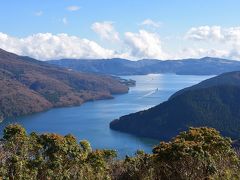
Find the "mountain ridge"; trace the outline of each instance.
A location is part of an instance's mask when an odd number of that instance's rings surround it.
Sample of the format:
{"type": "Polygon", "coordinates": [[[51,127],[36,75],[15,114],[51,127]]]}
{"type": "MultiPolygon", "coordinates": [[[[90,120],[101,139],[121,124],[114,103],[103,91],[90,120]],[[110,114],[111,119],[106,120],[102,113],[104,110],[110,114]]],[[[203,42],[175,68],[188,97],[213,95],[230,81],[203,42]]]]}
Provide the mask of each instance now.
{"type": "Polygon", "coordinates": [[[240,70],[240,61],[230,60],[220,58],[204,57],[205,58],[198,59],[188,58],[190,59],[170,60],[144,59],[136,61],[133,61],[125,59],[118,58],[108,59],[68,59],[54,60],[48,61],[48,63],[71,69],[82,72],[86,72],[106,74],[121,75],[142,75],[154,73],[172,73],[182,75],[217,75],[222,73],[240,70]]]}

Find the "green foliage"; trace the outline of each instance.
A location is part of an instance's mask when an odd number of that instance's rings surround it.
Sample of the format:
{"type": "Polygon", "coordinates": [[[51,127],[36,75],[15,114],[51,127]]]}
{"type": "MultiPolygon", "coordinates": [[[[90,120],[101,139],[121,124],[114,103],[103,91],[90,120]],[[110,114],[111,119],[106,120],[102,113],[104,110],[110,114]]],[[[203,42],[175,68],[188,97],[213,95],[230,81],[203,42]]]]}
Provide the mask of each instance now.
{"type": "Polygon", "coordinates": [[[153,166],[152,155],[147,154],[142,151],[137,151],[134,157],[132,157],[126,156],[124,160],[116,163],[112,166],[112,179],[121,180],[125,180],[132,179],[130,180],[141,179],[148,180],[155,179],[153,172],[154,172],[153,166]]]}
{"type": "Polygon", "coordinates": [[[80,141],[80,145],[83,151],[87,153],[91,152],[92,150],[90,143],[86,140],[82,140],[84,141],[80,141]]]}
{"type": "Polygon", "coordinates": [[[11,140],[9,139],[20,137],[18,138],[25,137],[26,137],[26,130],[24,128],[17,124],[13,124],[8,126],[4,129],[4,132],[3,139],[7,140],[11,140]]]}
{"type": "Polygon", "coordinates": [[[109,178],[108,168],[108,163],[111,159],[116,157],[116,152],[111,150],[100,150],[92,151],[89,142],[85,141],[78,143],[75,137],[71,135],[61,136],[57,134],[45,134],[39,135],[35,133],[27,134],[24,128],[19,125],[10,125],[5,128],[3,138],[1,142],[0,171],[0,177],[8,179],[58,179],[104,179],[109,178]]]}
{"type": "Polygon", "coordinates": [[[174,179],[176,178],[181,179],[199,179],[210,178],[211,176],[224,177],[230,170],[232,174],[235,174],[239,166],[239,160],[236,153],[231,146],[231,139],[222,137],[219,132],[212,128],[207,128],[203,127],[201,128],[190,128],[189,131],[183,132],[174,138],[169,143],[162,142],[157,146],[153,149],[155,164],[156,165],[163,167],[158,170],[157,174],[161,176],[169,176],[174,179]]]}
{"type": "Polygon", "coordinates": [[[23,180],[28,179],[33,180],[37,179],[44,180],[54,179],[59,180],[75,179],[98,180],[112,179],[117,180],[129,180],[176,179],[240,179],[239,168],[239,158],[231,146],[231,140],[227,138],[222,137],[219,132],[211,128],[192,128],[188,131],[181,133],[169,142],[162,142],[153,149],[153,154],[148,154],[140,150],[132,157],[127,156],[122,160],[116,159],[117,155],[116,151],[107,149],[99,150],[92,150],[89,142],[85,140],[78,143],[75,137],[71,135],[62,136],[57,134],[37,134],[35,133],[27,134],[25,129],[19,125],[15,124],[5,128],[3,136],[0,142],[0,179],[23,180]]]}

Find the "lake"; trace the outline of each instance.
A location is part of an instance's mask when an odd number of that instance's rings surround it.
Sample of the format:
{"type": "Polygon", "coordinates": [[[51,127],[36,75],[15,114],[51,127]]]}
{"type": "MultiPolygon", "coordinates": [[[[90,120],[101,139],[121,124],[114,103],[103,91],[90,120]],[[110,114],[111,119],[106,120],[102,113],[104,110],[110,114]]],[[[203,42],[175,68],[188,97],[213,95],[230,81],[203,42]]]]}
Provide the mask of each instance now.
{"type": "Polygon", "coordinates": [[[58,133],[64,135],[70,133],[77,137],[79,141],[85,139],[89,141],[94,149],[98,148],[99,149],[108,148],[117,150],[120,157],[127,155],[133,155],[138,148],[150,153],[153,146],[158,143],[158,141],[151,139],[137,137],[132,135],[114,131],[109,128],[109,123],[113,120],[120,117],[120,116],[146,109],[156,105],[168,99],[170,95],[179,90],[197,83],[212,76],[173,75],[175,74],[151,74],[149,75],[123,76],[121,78],[136,80],[136,87],[131,87],[128,94],[119,95],[115,95],[114,99],[89,102],[77,107],[58,108],[49,110],[49,111],[36,114],[3,121],[0,125],[0,131],[2,131],[7,124],[16,122],[23,125],[27,130],[29,132],[35,131],[40,133],[49,132],[58,133]]]}

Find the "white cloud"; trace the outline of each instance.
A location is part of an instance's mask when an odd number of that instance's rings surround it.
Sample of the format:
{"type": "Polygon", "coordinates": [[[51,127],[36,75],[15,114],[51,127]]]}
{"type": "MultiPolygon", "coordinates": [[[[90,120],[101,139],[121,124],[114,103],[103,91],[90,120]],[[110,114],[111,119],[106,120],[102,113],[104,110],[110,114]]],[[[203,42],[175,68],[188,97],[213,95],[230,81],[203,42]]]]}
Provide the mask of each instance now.
{"type": "Polygon", "coordinates": [[[223,28],[219,26],[201,26],[199,27],[194,27],[189,30],[186,34],[186,38],[189,39],[193,40],[210,41],[221,41],[227,43],[232,43],[238,45],[240,45],[240,27],[235,27],[223,28]]]}
{"type": "Polygon", "coordinates": [[[114,42],[116,42],[120,40],[119,35],[119,34],[115,29],[113,25],[113,22],[110,22],[106,21],[104,22],[97,22],[93,23],[91,27],[93,31],[99,35],[102,39],[107,40],[114,42]]]}
{"type": "MultiPolygon", "coordinates": [[[[75,36],[71,36],[67,34],[62,34],[40,33],[21,38],[14,37],[0,32],[0,48],[21,55],[28,56],[44,60],[66,58],[80,58],[84,59],[91,58],[95,59],[100,58],[112,58],[117,57],[131,59],[133,60],[146,58],[163,59],[198,58],[207,56],[218,57],[240,60],[240,27],[231,27],[225,28],[218,26],[208,26],[194,27],[181,36],[186,38],[176,38],[172,39],[160,38],[159,34],[144,30],[139,30],[139,32],[124,32],[124,39],[120,39],[119,33],[115,29],[112,22],[96,22],[91,27],[100,37],[108,42],[112,41],[115,44],[111,44],[112,49],[105,48],[93,41],[75,36]]],[[[67,24],[67,19],[62,18],[61,22],[67,24]]]]}
{"type": "Polygon", "coordinates": [[[66,17],[62,18],[62,21],[64,25],[67,25],[68,23],[68,21],[66,17]]]}
{"type": "Polygon", "coordinates": [[[216,41],[223,39],[222,31],[220,26],[211,26],[213,27],[207,26],[202,26],[198,27],[194,27],[189,30],[186,35],[186,37],[187,39],[203,41],[210,40],[218,40],[216,41]]]}
{"type": "Polygon", "coordinates": [[[33,14],[36,16],[42,16],[43,15],[43,11],[38,11],[33,14]]]}
{"type": "Polygon", "coordinates": [[[195,58],[210,57],[220,57],[224,58],[231,57],[228,55],[230,55],[228,51],[227,50],[211,49],[197,48],[193,48],[189,47],[191,48],[185,48],[179,51],[176,55],[171,58],[175,59],[179,59],[190,58],[195,58]]]}
{"type": "Polygon", "coordinates": [[[82,39],[78,37],[74,36],[70,36],[66,34],[60,34],[54,35],[50,33],[40,33],[36,34],[23,38],[19,38],[13,37],[3,33],[0,33],[0,48],[4,49],[11,52],[21,55],[28,56],[43,60],[53,59],[68,58],[107,58],[114,57],[115,54],[114,51],[104,48],[95,42],[87,39],[82,39]]]}
{"type": "Polygon", "coordinates": [[[66,9],[69,11],[77,11],[81,8],[78,6],[74,6],[76,5],[72,6],[68,6],[66,9]]]}
{"type": "Polygon", "coordinates": [[[161,23],[159,22],[154,21],[151,19],[146,19],[139,25],[147,26],[151,26],[155,28],[159,28],[161,25],[161,23]]]}
{"type": "Polygon", "coordinates": [[[165,59],[167,58],[167,54],[163,52],[162,45],[162,43],[158,34],[148,32],[144,30],[140,30],[139,33],[126,32],[125,35],[125,43],[129,46],[130,54],[135,57],[142,58],[154,58],[165,59]]]}
{"type": "Polygon", "coordinates": [[[231,43],[235,46],[240,46],[240,27],[229,27],[231,28],[227,28],[223,29],[224,41],[228,43],[230,42],[231,43]]]}
{"type": "MultiPolygon", "coordinates": [[[[200,41],[204,43],[205,42],[209,47],[213,47],[215,49],[210,50],[206,50],[201,53],[201,54],[205,54],[205,56],[213,56],[229,58],[234,59],[240,59],[240,48],[240,26],[224,28],[220,26],[201,26],[199,27],[194,27],[189,30],[185,35],[186,39],[189,39],[198,42],[200,41]],[[222,46],[222,49],[216,49],[215,45],[216,46],[222,46]]],[[[198,51],[199,52],[195,47],[196,50],[195,53],[198,51]]]]}

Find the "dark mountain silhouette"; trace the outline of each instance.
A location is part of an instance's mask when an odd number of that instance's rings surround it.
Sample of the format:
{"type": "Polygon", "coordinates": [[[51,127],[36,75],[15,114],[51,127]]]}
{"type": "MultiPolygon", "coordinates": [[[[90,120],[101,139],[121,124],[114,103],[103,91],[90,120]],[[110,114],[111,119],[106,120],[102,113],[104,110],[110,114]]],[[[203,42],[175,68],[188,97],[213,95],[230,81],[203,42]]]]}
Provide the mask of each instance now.
{"type": "Polygon", "coordinates": [[[134,134],[136,135],[160,139],[163,140],[168,140],[180,132],[192,126],[197,127],[206,126],[215,128],[220,131],[224,135],[235,139],[240,138],[240,71],[236,72],[226,73],[204,81],[196,85],[179,91],[170,97],[169,100],[149,109],[121,117],[117,120],[112,121],[109,128],[116,130],[134,134]]]}
{"type": "Polygon", "coordinates": [[[43,111],[53,107],[68,106],[79,105],[86,101],[99,99],[112,98],[112,94],[128,92],[128,87],[120,82],[118,79],[107,76],[75,72],[64,68],[60,68],[28,57],[24,57],[13,54],[0,49],[0,118],[2,119],[8,117],[23,115],[35,112],[43,111]]]}
{"type": "Polygon", "coordinates": [[[240,70],[240,62],[231,60],[217,58],[205,57],[206,58],[196,59],[170,60],[163,61],[154,59],[147,59],[136,61],[132,61],[124,59],[114,58],[116,59],[104,59],[90,60],[78,59],[80,60],[74,59],[68,59],[56,60],[48,61],[48,63],[76,70],[76,71],[85,72],[97,73],[119,75],[139,75],[153,73],[173,73],[181,75],[217,75],[226,72],[235,71],[240,70]]]}

